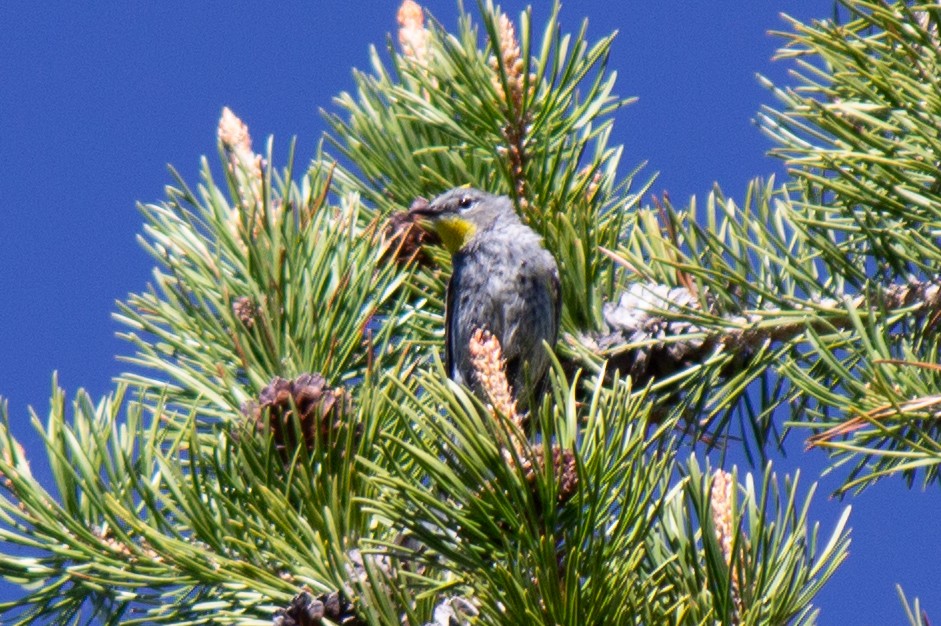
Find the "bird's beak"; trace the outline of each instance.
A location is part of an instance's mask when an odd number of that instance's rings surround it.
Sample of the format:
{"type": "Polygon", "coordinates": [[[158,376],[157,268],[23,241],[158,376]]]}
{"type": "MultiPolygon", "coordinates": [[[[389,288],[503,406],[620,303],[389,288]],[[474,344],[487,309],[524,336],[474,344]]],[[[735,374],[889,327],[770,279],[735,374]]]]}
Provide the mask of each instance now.
{"type": "Polygon", "coordinates": [[[439,211],[432,209],[430,203],[425,198],[419,197],[411,204],[407,216],[423,230],[429,233],[436,234],[436,225],[435,218],[439,215],[439,211]]]}
{"type": "Polygon", "coordinates": [[[433,217],[436,213],[436,211],[432,210],[429,201],[422,197],[417,197],[412,203],[407,214],[417,221],[418,219],[433,217]]]}

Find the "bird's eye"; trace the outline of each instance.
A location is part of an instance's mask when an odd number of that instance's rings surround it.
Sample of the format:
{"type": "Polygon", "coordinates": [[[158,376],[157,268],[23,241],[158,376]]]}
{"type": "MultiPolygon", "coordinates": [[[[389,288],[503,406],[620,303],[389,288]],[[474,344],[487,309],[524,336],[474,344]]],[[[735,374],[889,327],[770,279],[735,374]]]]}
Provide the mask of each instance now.
{"type": "Polygon", "coordinates": [[[459,208],[463,210],[469,209],[471,207],[475,204],[475,200],[470,196],[464,196],[460,198],[458,204],[459,208]]]}

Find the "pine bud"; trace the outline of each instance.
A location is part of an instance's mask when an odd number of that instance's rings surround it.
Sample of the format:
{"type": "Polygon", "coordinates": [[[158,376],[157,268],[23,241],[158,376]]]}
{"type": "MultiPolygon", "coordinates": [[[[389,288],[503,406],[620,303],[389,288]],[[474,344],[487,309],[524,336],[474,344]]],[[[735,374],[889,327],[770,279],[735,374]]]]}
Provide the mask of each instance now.
{"type": "Polygon", "coordinates": [[[517,39],[513,23],[505,14],[501,13],[498,19],[498,31],[499,41],[495,42],[500,54],[500,61],[492,57],[490,61],[491,68],[494,72],[493,84],[502,101],[512,102],[515,110],[519,111],[522,104],[523,70],[525,65],[521,56],[520,44],[517,39]],[[506,82],[509,92],[505,94],[499,72],[501,60],[506,76],[506,82]]]}
{"type": "Polygon", "coordinates": [[[471,363],[479,383],[493,409],[508,417],[517,428],[521,428],[523,424],[523,417],[518,413],[516,402],[506,376],[505,367],[505,362],[499,340],[489,332],[477,328],[471,338],[469,348],[471,359],[471,363]]]}
{"type": "Polygon", "coordinates": [[[257,314],[257,308],[253,300],[247,296],[242,296],[235,299],[232,304],[233,313],[245,327],[249,329],[253,327],[257,314]]]}
{"type": "Polygon", "coordinates": [[[733,564],[733,546],[736,532],[733,509],[734,503],[734,494],[736,487],[733,475],[721,469],[717,469],[713,478],[711,492],[710,506],[716,539],[721,548],[725,562],[732,569],[731,574],[732,587],[731,591],[735,606],[736,620],[741,616],[742,612],[740,586],[737,569],[733,564]]]}
{"type": "Polygon", "coordinates": [[[419,65],[423,66],[427,64],[430,33],[424,26],[423,8],[413,0],[404,0],[397,13],[397,19],[399,26],[398,40],[401,47],[403,56],[419,65]]]}
{"type": "MultiPolygon", "coordinates": [[[[218,126],[218,139],[228,160],[228,168],[236,182],[240,203],[229,214],[229,229],[238,241],[242,240],[243,226],[242,228],[243,213],[252,216],[253,221],[250,226],[251,236],[257,236],[263,228],[266,217],[264,210],[263,196],[265,163],[261,155],[253,153],[252,142],[247,125],[227,107],[224,107],[218,126]]],[[[272,207],[272,217],[277,218],[281,211],[279,203],[272,207]]]]}

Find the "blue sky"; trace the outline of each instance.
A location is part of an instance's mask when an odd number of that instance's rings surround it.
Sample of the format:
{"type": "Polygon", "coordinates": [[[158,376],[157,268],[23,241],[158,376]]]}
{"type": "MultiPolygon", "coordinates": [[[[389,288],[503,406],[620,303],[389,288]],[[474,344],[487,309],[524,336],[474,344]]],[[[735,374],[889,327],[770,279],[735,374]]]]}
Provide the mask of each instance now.
{"type": "MultiPolygon", "coordinates": [[[[96,397],[107,392],[122,366],[114,357],[131,349],[114,335],[120,328],[110,317],[116,300],[146,287],[152,265],[134,239],[143,224],[134,204],[161,200],[170,162],[191,182],[196,182],[200,155],[216,156],[215,128],[222,106],[229,106],[249,125],[257,147],[272,133],[283,156],[291,136],[298,136],[299,164],[309,159],[324,128],[317,110],[330,107],[333,96],[352,87],[351,68],[367,68],[369,44],[384,45],[395,24],[396,2],[322,1],[265,3],[40,3],[6,0],[0,6],[0,199],[0,394],[8,399],[14,431],[35,455],[41,448],[28,423],[28,405],[46,411],[53,370],[69,393],[84,386],[96,397]]],[[[654,191],[668,190],[675,205],[707,192],[717,180],[728,195],[741,198],[750,177],[781,172],[779,164],[764,156],[770,145],[752,123],[755,112],[772,98],[754,80],[757,71],[785,83],[786,66],[769,61],[778,43],[766,31],[785,27],[779,11],[803,19],[832,15],[831,0],[684,2],[569,1],[562,9],[563,28],[574,31],[587,16],[592,39],[619,30],[610,64],[619,74],[617,93],[640,100],[617,114],[613,143],[625,144],[624,168],[648,161],[647,173],[660,172],[654,191]]],[[[905,620],[893,586],[899,582],[910,596],[919,596],[935,620],[941,620],[941,545],[937,530],[941,501],[936,493],[909,490],[899,481],[889,481],[842,503],[826,499],[837,483],[833,478],[822,481],[813,512],[827,533],[845,504],[853,504],[851,557],[818,598],[822,624],[900,624],[905,620]]],[[[802,483],[813,481],[825,463],[820,453],[804,454],[796,437],[777,469],[803,468],[802,483]]],[[[435,0],[424,4],[447,26],[455,26],[455,0],[435,0]]],[[[514,0],[502,6],[515,15],[525,4],[514,0]]],[[[542,23],[546,4],[538,4],[535,23],[542,23]]],[[[14,590],[0,586],[3,600],[14,590]]]]}

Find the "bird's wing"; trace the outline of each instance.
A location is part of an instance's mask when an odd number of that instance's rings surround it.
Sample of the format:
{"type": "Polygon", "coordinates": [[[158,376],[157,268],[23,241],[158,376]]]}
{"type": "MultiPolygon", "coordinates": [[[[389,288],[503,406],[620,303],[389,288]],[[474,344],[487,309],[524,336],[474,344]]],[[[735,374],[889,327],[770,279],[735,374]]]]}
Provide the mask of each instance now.
{"type": "Polygon", "coordinates": [[[457,276],[457,260],[456,258],[446,290],[445,319],[445,361],[446,371],[449,378],[454,379],[455,370],[457,366],[454,360],[454,350],[452,344],[455,339],[456,333],[451,324],[456,324],[457,316],[454,309],[456,301],[455,294],[459,287],[457,276]]]}

